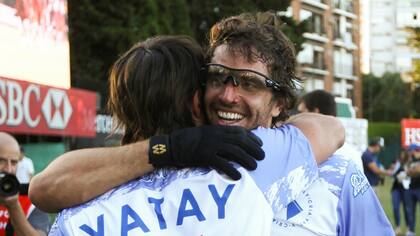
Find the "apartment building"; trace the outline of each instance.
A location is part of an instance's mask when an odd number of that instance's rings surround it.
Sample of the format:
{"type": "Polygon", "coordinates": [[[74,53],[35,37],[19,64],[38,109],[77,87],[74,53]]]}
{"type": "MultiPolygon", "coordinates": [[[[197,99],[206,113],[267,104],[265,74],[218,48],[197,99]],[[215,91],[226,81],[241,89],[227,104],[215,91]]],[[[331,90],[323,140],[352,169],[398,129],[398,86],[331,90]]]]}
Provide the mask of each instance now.
{"type": "Polygon", "coordinates": [[[317,89],[324,89],[339,97],[351,99],[356,112],[357,117],[362,117],[362,110],[360,68],[360,44],[359,27],[360,23],[359,14],[359,0],[293,0],[291,4],[291,12],[295,20],[301,21],[305,20],[308,21],[309,29],[304,35],[306,41],[303,46],[303,50],[299,53],[297,59],[299,64],[298,73],[304,80],[303,86],[305,91],[311,91],[317,89]]]}
{"type": "Polygon", "coordinates": [[[397,1],[391,0],[370,0],[369,5],[369,44],[370,72],[377,76],[381,76],[386,72],[399,72],[407,82],[411,80],[409,73],[412,69],[413,62],[420,59],[420,54],[414,49],[408,46],[408,40],[409,34],[405,27],[420,27],[420,0],[401,0],[397,1]]]}

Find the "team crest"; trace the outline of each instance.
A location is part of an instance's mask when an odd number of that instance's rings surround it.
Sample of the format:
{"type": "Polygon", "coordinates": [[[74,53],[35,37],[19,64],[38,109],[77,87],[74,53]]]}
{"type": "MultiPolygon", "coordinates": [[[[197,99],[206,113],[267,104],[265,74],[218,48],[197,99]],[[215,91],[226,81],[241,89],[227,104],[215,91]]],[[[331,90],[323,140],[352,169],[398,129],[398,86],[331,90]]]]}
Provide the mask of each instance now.
{"type": "Polygon", "coordinates": [[[353,173],[351,176],[351,184],[353,188],[353,196],[355,197],[360,194],[362,194],[369,188],[369,184],[367,178],[359,171],[356,172],[358,173],[353,173]]]}

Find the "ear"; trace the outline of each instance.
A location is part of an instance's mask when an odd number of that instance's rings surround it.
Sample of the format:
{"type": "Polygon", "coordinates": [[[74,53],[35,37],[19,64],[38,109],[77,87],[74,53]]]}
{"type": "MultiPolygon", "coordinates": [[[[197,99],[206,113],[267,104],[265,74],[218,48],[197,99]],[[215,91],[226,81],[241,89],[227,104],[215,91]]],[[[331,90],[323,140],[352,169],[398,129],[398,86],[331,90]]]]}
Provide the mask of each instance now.
{"type": "Polygon", "coordinates": [[[204,114],[201,109],[202,105],[200,101],[201,92],[199,91],[195,92],[195,93],[193,97],[192,106],[192,118],[196,126],[199,126],[204,124],[204,114]]]}
{"type": "Polygon", "coordinates": [[[284,110],[284,104],[283,99],[279,99],[275,101],[273,101],[273,105],[271,111],[271,116],[273,117],[277,117],[281,112],[282,111],[284,110]]]}
{"type": "Polygon", "coordinates": [[[320,111],[318,107],[317,107],[315,108],[314,108],[313,112],[318,113],[320,113],[320,111]]]}

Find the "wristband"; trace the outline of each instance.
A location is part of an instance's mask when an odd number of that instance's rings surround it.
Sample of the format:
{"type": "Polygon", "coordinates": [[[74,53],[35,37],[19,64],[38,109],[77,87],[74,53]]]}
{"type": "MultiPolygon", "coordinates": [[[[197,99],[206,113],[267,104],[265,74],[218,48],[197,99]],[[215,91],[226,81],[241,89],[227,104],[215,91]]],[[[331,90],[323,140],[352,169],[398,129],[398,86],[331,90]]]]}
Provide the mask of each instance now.
{"type": "Polygon", "coordinates": [[[160,167],[169,165],[173,162],[171,156],[171,154],[169,148],[169,136],[167,135],[161,135],[157,136],[154,136],[150,138],[149,143],[149,163],[156,167],[160,167]]]}

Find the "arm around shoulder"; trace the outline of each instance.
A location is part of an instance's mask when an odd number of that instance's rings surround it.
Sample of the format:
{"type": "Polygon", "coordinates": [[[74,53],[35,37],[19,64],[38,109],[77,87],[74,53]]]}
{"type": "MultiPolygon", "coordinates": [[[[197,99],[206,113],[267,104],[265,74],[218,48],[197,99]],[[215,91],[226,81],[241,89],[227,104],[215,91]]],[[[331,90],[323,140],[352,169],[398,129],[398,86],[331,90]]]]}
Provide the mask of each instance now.
{"type": "Polygon", "coordinates": [[[147,140],[132,144],[118,147],[82,149],[65,153],[56,159],[44,170],[35,176],[32,180],[29,187],[29,196],[32,202],[40,209],[46,212],[57,212],[62,209],[70,207],[87,201],[123,183],[143,175],[153,170],[153,166],[148,163],[148,149],[149,142],[147,140]]]}
{"type": "Polygon", "coordinates": [[[344,144],[345,136],[345,131],[343,126],[341,122],[336,118],[332,116],[323,115],[314,113],[301,113],[291,117],[287,122],[299,128],[306,137],[311,145],[312,150],[318,164],[326,160],[339,148],[344,144]]]}

